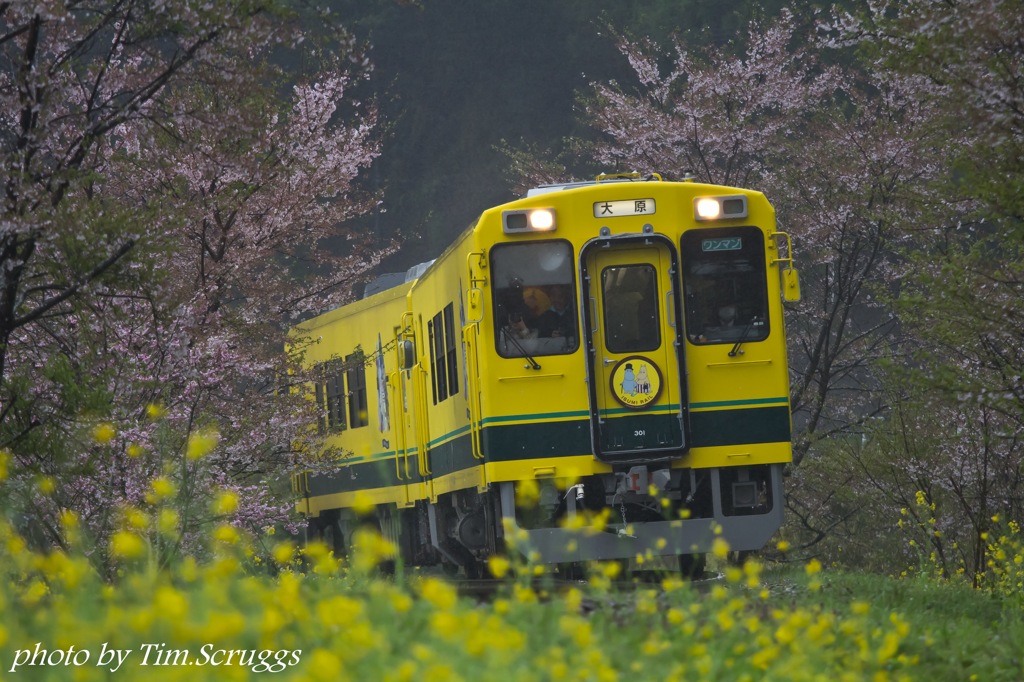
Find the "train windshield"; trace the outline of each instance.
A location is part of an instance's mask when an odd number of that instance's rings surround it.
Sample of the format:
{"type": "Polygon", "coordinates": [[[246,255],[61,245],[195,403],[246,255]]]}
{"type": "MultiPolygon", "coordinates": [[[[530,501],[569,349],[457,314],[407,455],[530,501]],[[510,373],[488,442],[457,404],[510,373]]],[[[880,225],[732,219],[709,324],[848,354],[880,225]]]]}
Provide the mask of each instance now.
{"type": "Polygon", "coordinates": [[[503,357],[528,357],[572,353],[579,347],[579,338],[572,248],[569,242],[557,240],[497,245],[491,252],[491,262],[495,317],[495,335],[498,353],[503,357]]]}
{"type": "Polygon", "coordinates": [[[683,235],[681,246],[685,300],[686,329],[689,340],[695,344],[712,344],[763,341],[769,334],[764,236],[756,227],[691,230],[683,235]]]}

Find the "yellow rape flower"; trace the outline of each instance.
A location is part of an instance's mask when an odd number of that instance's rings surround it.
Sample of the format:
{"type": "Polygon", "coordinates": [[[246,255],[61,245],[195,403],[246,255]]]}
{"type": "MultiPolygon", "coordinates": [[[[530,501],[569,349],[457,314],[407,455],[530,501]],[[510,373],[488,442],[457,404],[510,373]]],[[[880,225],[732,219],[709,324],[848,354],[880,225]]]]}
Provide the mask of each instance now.
{"type": "Polygon", "coordinates": [[[221,524],[215,528],[212,535],[215,540],[224,544],[235,544],[241,539],[237,529],[233,526],[229,524],[221,524]]]}
{"type": "Polygon", "coordinates": [[[360,490],[355,493],[354,499],[352,505],[353,510],[360,516],[369,516],[375,513],[376,509],[376,504],[373,499],[366,491],[360,490]]]}
{"type": "Polygon", "coordinates": [[[527,604],[537,603],[538,599],[537,595],[532,588],[518,584],[513,587],[514,598],[518,603],[527,604]]]}
{"type": "Polygon", "coordinates": [[[431,631],[437,633],[444,639],[450,641],[454,641],[463,635],[461,621],[456,615],[448,611],[439,611],[431,614],[430,621],[431,631]]]}
{"type": "Polygon", "coordinates": [[[110,443],[116,435],[116,429],[110,422],[104,422],[95,426],[92,433],[94,439],[97,443],[104,444],[110,443]]]}
{"type": "Polygon", "coordinates": [[[396,591],[390,596],[391,608],[397,613],[404,613],[410,610],[413,605],[413,601],[406,592],[396,591]]]}
{"type": "Polygon", "coordinates": [[[174,620],[180,620],[185,617],[188,611],[188,601],[184,594],[172,586],[165,585],[158,588],[154,595],[154,605],[158,612],[159,612],[169,619],[174,620]]]}
{"type": "Polygon", "coordinates": [[[208,429],[190,434],[187,448],[186,455],[189,460],[196,460],[201,458],[210,453],[216,446],[219,440],[219,435],[215,430],[208,429]]]}
{"type": "Polygon", "coordinates": [[[436,578],[427,578],[420,583],[419,590],[421,597],[438,609],[448,610],[453,608],[457,602],[457,594],[454,588],[446,582],[436,578]]]}
{"type": "Polygon", "coordinates": [[[166,535],[171,535],[177,532],[179,523],[179,518],[177,512],[172,509],[162,509],[159,514],[157,522],[158,531],[166,535]]]}
{"type": "Polygon", "coordinates": [[[8,476],[8,464],[10,457],[8,450],[0,450],[0,482],[4,481],[8,476]]]}
{"type": "Polygon", "coordinates": [[[583,649],[591,644],[593,634],[592,628],[589,622],[576,616],[565,615],[559,619],[559,626],[561,631],[572,638],[575,645],[583,649]]]}
{"type": "Polygon", "coordinates": [[[69,531],[77,529],[79,525],[79,519],[76,513],[71,510],[65,509],[60,512],[60,521],[65,530],[69,531]]]}
{"type": "Polygon", "coordinates": [[[37,579],[33,581],[25,591],[21,595],[22,602],[27,606],[32,607],[36,606],[49,592],[49,588],[45,582],[37,579]]]}
{"type": "Polygon", "coordinates": [[[856,601],[851,604],[851,610],[854,614],[859,615],[867,615],[870,611],[870,603],[861,601],[856,601]]]}
{"type": "Polygon", "coordinates": [[[571,613],[578,613],[582,607],[583,593],[575,587],[571,587],[564,595],[566,610],[571,613]]]}
{"type": "Polygon", "coordinates": [[[151,484],[151,488],[154,500],[158,502],[169,498],[176,493],[176,489],[175,485],[170,479],[161,476],[153,480],[151,484]]]}
{"type": "Polygon", "coordinates": [[[273,549],[273,556],[275,561],[283,566],[290,564],[294,556],[294,545],[289,542],[282,542],[273,549]]]}
{"type": "Polygon", "coordinates": [[[488,559],[488,567],[492,575],[496,578],[501,579],[506,575],[511,567],[511,563],[506,557],[494,555],[488,559]]]}
{"type": "Polygon", "coordinates": [[[148,418],[155,421],[165,416],[167,411],[165,407],[158,404],[152,403],[147,405],[146,412],[148,418]]]}
{"type": "Polygon", "coordinates": [[[538,483],[533,479],[526,479],[517,483],[515,490],[517,507],[529,508],[537,506],[540,498],[540,493],[538,483]]]}
{"type": "Polygon", "coordinates": [[[141,510],[134,508],[128,508],[125,512],[125,520],[128,526],[135,530],[144,530],[149,524],[149,518],[141,510]]]}
{"type": "Polygon", "coordinates": [[[398,552],[394,544],[382,536],[378,531],[361,529],[356,531],[353,537],[351,564],[354,569],[360,572],[368,572],[382,562],[394,558],[398,552]]]}
{"type": "Polygon", "coordinates": [[[146,551],[146,545],[142,538],[130,531],[122,530],[113,534],[110,541],[110,552],[114,557],[126,559],[133,559],[138,558],[144,555],[146,551]]]}
{"type": "Polygon", "coordinates": [[[233,491],[222,491],[215,500],[212,506],[212,511],[218,515],[227,515],[236,511],[238,507],[239,501],[237,493],[233,491]]]}

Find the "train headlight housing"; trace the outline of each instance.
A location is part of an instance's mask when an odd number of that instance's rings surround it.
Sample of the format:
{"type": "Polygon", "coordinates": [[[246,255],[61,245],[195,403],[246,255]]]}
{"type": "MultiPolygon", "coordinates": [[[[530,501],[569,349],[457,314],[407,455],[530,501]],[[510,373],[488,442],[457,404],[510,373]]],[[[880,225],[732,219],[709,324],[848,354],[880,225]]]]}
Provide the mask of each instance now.
{"type": "Polygon", "coordinates": [[[744,218],[748,216],[747,197],[743,195],[734,195],[732,196],[706,197],[699,197],[694,200],[694,209],[695,219],[699,221],[707,221],[736,218],[744,218]]]}
{"type": "Polygon", "coordinates": [[[548,232],[556,230],[556,218],[554,209],[546,208],[514,210],[503,211],[503,231],[507,234],[539,232],[548,232]]]}

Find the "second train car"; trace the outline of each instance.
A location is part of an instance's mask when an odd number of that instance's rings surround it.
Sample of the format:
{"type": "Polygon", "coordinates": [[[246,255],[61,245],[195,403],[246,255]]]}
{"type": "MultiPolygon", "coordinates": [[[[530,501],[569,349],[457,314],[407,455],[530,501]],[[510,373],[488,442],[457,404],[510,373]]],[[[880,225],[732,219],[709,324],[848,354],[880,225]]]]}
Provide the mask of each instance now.
{"type": "Polygon", "coordinates": [[[316,381],[309,391],[322,413],[319,427],[331,449],[344,453],[327,474],[296,473],[292,485],[311,531],[342,553],[369,505],[371,521],[396,544],[406,565],[447,564],[477,576],[488,556],[505,551],[510,533],[519,538],[514,547],[540,562],[573,566],[588,561],[672,556],[687,568],[721,536],[737,551],[760,549],[783,523],[783,467],[791,460],[791,419],[783,302],[800,296],[788,235],[777,230],[774,209],[759,191],[631,174],[536,188],[519,200],[487,210],[440,256],[359,301],[313,318],[292,330],[316,381]]]}

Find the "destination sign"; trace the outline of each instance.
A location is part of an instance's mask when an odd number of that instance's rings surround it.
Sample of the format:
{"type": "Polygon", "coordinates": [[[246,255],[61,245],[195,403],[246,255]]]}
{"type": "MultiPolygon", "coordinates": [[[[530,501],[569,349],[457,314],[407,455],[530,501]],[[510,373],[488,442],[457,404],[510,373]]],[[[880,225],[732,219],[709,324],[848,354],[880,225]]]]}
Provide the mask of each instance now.
{"type": "Polygon", "coordinates": [[[621,217],[643,215],[651,215],[655,213],[655,200],[651,198],[640,199],[594,202],[594,216],[599,218],[606,217],[621,217]]]}
{"type": "Polygon", "coordinates": [[[733,237],[729,238],[709,239],[702,240],[702,251],[706,252],[742,250],[742,238],[738,237],[733,237]]]}

